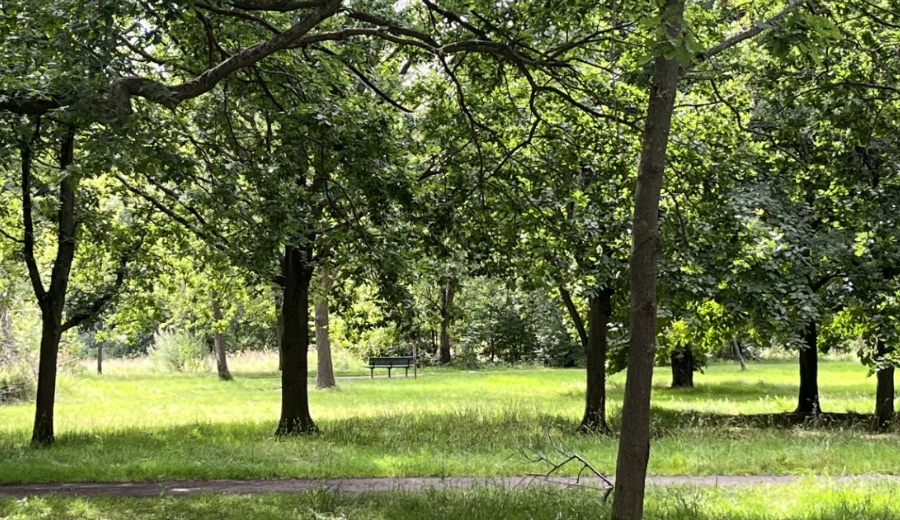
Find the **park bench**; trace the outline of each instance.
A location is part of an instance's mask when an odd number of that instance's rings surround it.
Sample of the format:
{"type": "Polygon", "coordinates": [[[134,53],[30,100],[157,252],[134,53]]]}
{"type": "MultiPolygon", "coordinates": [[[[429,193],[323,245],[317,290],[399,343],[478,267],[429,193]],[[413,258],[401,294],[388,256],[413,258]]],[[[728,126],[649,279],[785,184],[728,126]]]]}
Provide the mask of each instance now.
{"type": "Polygon", "coordinates": [[[410,356],[404,356],[400,357],[373,357],[369,358],[369,366],[372,378],[374,378],[374,368],[387,368],[389,379],[391,376],[391,370],[394,368],[404,368],[406,377],[408,377],[408,372],[409,368],[413,367],[414,357],[410,356]]]}

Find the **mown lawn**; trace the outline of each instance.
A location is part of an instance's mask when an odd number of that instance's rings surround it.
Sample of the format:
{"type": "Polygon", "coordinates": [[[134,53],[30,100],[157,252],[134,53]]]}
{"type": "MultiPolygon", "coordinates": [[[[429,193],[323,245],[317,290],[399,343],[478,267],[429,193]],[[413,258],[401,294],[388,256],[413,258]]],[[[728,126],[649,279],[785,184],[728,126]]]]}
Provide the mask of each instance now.
{"type": "MultiPolygon", "coordinates": [[[[175,375],[145,373],[138,367],[109,363],[104,374],[63,377],[57,407],[57,444],[45,450],[28,447],[33,411],[31,404],[0,406],[0,483],[71,481],[360,476],[514,475],[540,471],[523,457],[521,449],[550,450],[549,437],[588,458],[600,471],[613,472],[617,439],[574,434],[582,413],[584,376],[582,370],[520,369],[468,372],[426,369],[418,378],[340,380],[338,391],[313,391],[310,407],[323,432],[311,437],[276,439],[273,434],[279,409],[278,373],[235,365],[233,382],[219,382],[213,374],[175,375]]],[[[767,428],[724,416],[791,411],[795,407],[796,366],[792,363],[753,364],[746,373],[731,364],[714,365],[696,376],[696,389],[668,390],[669,370],[660,367],[655,374],[653,444],[649,471],[653,474],[855,474],[900,472],[898,433],[873,435],[864,426],[767,428]]],[[[823,362],[819,370],[824,410],[870,412],[874,401],[874,379],[867,377],[866,369],[853,362],[823,362]]],[[[624,374],[611,379],[611,423],[618,424],[624,374]]]]}

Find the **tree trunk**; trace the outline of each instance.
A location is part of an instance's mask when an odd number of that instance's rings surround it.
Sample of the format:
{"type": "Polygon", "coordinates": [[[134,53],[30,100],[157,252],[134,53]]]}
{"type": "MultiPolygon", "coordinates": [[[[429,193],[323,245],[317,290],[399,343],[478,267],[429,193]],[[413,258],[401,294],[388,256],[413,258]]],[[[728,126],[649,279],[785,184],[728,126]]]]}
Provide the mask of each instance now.
{"type": "Polygon", "coordinates": [[[32,440],[32,444],[41,445],[50,445],[55,441],[54,426],[55,393],[57,378],[57,366],[59,347],[61,336],[61,326],[59,317],[42,315],[42,332],[41,336],[37,388],[36,409],[32,440]]]}
{"type": "Polygon", "coordinates": [[[894,418],[894,399],[895,395],[894,384],[894,376],[895,368],[893,364],[885,359],[890,354],[892,349],[886,346],[885,342],[879,338],[877,345],[876,359],[879,364],[876,374],[877,379],[876,400],[875,414],[876,418],[876,428],[880,431],[884,431],[888,429],[892,423],[894,418]]]}
{"type": "Polygon", "coordinates": [[[102,375],[103,371],[103,343],[98,341],[97,348],[97,371],[98,375],[102,375]]]}
{"type": "Polygon", "coordinates": [[[282,347],[284,332],[284,321],[282,308],[283,306],[283,296],[277,294],[275,300],[277,318],[276,327],[276,341],[278,353],[278,370],[283,371],[283,351],[282,347]]]}
{"type": "MultiPolygon", "coordinates": [[[[646,472],[649,459],[650,423],[650,400],[656,340],[657,300],[657,260],[660,248],[658,233],[659,203],[674,104],[680,77],[679,65],[675,59],[659,54],[654,60],[647,114],[642,136],[632,230],[632,245],[630,257],[630,334],[626,382],[622,414],[623,419],[617,459],[615,489],[612,516],[615,520],[637,520],[642,519],[646,472]]],[[[682,30],[685,0],[665,0],[660,9],[668,37],[674,40],[682,30]]]]}
{"type": "Polygon", "coordinates": [[[818,391],[817,378],[817,362],[818,358],[817,333],[817,326],[815,322],[811,322],[806,325],[804,336],[805,346],[799,350],[800,385],[797,408],[794,413],[808,415],[817,415],[821,413],[818,391]]]}
{"type": "Polygon", "coordinates": [[[694,360],[692,350],[690,344],[674,349],[671,354],[672,380],[671,388],[676,388],[693,387],[694,360]]]}
{"type": "Polygon", "coordinates": [[[740,363],[741,371],[746,371],[746,365],[741,351],[740,344],[735,338],[732,342],[734,354],[740,363]]]}
{"type": "Polygon", "coordinates": [[[317,358],[317,388],[322,389],[334,388],[336,384],[333,369],[329,331],[329,294],[333,280],[327,266],[322,266],[320,284],[321,294],[315,306],[315,327],[317,358]]]}
{"type": "Polygon", "coordinates": [[[211,294],[212,302],[212,309],[214,324],[214,346],[218,376],[220,380],[229,381],[233,379],[228,367],[227,358],[227,351],[224,336],[220,329],[223,318],[219,299],[219,295],[216,291],[211,294]]]}
{"type": "Polygon", "coordinates": [[[281,414],[276,435],[296,435],[316,432],[317,428],[309,412],[307,378],[308,373],[307,356],[309,348],[309,288],[313,273],[311,240],[307,240],[307,245],[300,247],[287,245],[282,265],[284,288],[282,312],[284,323],[284,334],[282,340],[283,363],[281,376],[282,382],[282,401],[281,414]]]}
{"type": "MultiPolygon", "coordinates": [[[[24,254],[41,312],[42,328],[40,346],[36,404],[32,443],[38,445],[48,445],[54,442],[54,415],[59,345],[64,328],[62,318],[75,251],[77,222],[75,218],[76,180],[71,176],[63,175],[59,185],[59,202],[56,257],[51,270],[50,286],[45,291],[34,256],[34,236],[30,188],[31,184],[31,150],[29,146],[23,152],[22,168],[23,214],[25,219],[24,254]]],[[[74,130],[69,129],[60,149],[59,162],[61,170],[66,171],[74,159],[74,130]]]]}
{"type": "Polygon", "coordinates": [[[605,384],[606,380],[605,368],[607,355],[607,332],[612,309],[612,300],[613,290],[608,288],[600,289],[590,298],[589,323],[589,331],[587,335],[586,361],[587,367],[587,383],[585,409],[579,430],[585,433],[608,433],[609,431],[605,418],[606,412],[605,406],[606,396],[605,384]]]}
{"type": "Polygon", "coordinates": [[[456,289],[454,281],[450,279],[445,279],[441,291],[441,312],[440,335],[440,360],[442,364],[449,364],[451,359],[449,328],[452,320],[452,307],[456,289]]]}
{"type": "Polygon", "coordinates": [[[9,301],[10,297],[9,293],[2,293],[0,296],[0,349],[4,350],[12,348],[14,340],[12,330],[12,324],[9,309],[9,301]]]}

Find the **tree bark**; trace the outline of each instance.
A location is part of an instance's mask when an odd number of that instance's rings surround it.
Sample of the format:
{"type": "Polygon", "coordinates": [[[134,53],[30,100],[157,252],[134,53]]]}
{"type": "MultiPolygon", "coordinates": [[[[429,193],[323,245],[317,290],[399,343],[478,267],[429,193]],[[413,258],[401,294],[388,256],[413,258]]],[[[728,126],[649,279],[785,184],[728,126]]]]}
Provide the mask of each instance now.
{"type": "Polygon", "coordinates": [[[817,375],[818,348],[817,343],[817,325],[814,321],[806,325],[804,333],[804,347],[800,349],[799,356],[800,384],[797,408],[794,413],[808,415],[819,415],[821,411],[818,392],[817,375]]]}
{"type": "Polygon", "coordinates": [[[879,366],[876,373],[877,380],[875,413],[877,430],[884,431],[888,429],[893,422],[895,413],[894,404],[895,393],[894,382],[894,376],[895,368],[893,364],[885,359],[891,352],[892,348],[887,346],[883,340],[879,339],[877,345],[877,350],[876,355],[879,366]]]}
{"type": "Polygon", "coordinates": [[[587,351],[588,347],[589,336],[587,330],[586,330],[581,316],[576,307],[568,290],[564,287],[561,284],[558,289],[562,300],[576,329],[583,348],[587,351]]]}
{"type": "Polygon", "coordinates": [[[212,302],[212,311],[214,323],[214,348],[216,359],[217,371],[219,379],[225,381],[229,381],[233,379],[228,367],[227,358],[227,351],[224,336],[220,329],[220,323],[223,319],[218,292],[213,292],[211,296],[212,302]]]}
{"type": "Polygon", "coordinates": [[[98,341],[97,348],[97,374],[102,376],[103,370],[103,343],[98,341]]]}
{"type": "Polygon", "coordinates": [[[449,330],[452,319],[452,307],[456,289],[454,280],[448,278],[443,281],[441,292],[441,300],[440,347],[440,360],[442,364],[449,364],[451,360],[450,339],[449,330]]]}
{"type": "Polygon", "coordinates": [[[320,270],[320,287],[321,293],[315,307],[315,327],[317,358],[317,389],[330,389],[336,386],[333,367],[329,331],[329,294],[333,281],[327,266],[322,266],[320,270]]]}
{"type": "Polygon", "coordinates": [[[612,302],[613,290],[609,288],[603,288],[590,297],[589,324],[589,331],[587,335],[586,361],[587,369],[587,383],[585,407],[583,418],[580,425],[580,431],[587,433],[608,433],[609,429],[606,420],[606,392],[605,388],[606,376],[605,370],[606,364],[608,341],[607,335],[609,322],[612,311],[612,302]]]}
{"type": "Polygon", "coordinates": [[[672,381],[671,388],[676,388],[693,387],[694,360],[691,345],[684,345],[686,346],[674,349],[671,354],[672,381]]]}
{"type": "Polygon", "coordinates": [[[738,360],[740,364],[741,371],[746,371],[746,365],[741,351],[740,344],[735,338],[732,342],[733,350],[735,356],[738,360]]]}
{"type": "MultiPolygon", "coordinates": [[[[63,329],[62,318],[69,281],[69,277],[75,253],[77,223],[75,218],[76,180],[71,176],[63,174],[59,187],[59,202],[56,257],[51,270],[50,288],[44,290],[33,254],[34,236],[31,209],[31,151],[29,146],[23,152],[23,211],[25,215],[25,254],[41,312],[42,330],[40,346],[36,404],[32,443],[38,445],[49,445],[55,441],[54,423],[55,395],[59,346],[63,329]]],[[[59,158],[60,169],[65,171],[74,161],[74,130],[70,129],[63,140],[59,158]]]]}
{"type": "Polygon", "coordinates": [[[277,317],[276,326],[276,341],[278,353],[278,370],[283,371],[283,351],[282,347],[284,332],[284,321],[282,308],[283,306],[283,295],[276,295],[275,299],[276,313],[277,317]]]}
{"type": "Polygon", "coordinates": [[[282,382],[282,399],[281,414],[276,434],[280,436],[313,433],[317,431],[317,426],[311,417],[309,409],[307,380],[308,370],[307,355],[309,348],[309,290],[314,268],[312,261],[312,241],[308,238],[303,246],[287,246],[282,264],[282,271],[284,282],[284,290],[282,312],[284,323],[284,335],[282,339],[283,364],[281,376],[282,382]]]}
{"type": "MultiPolygon", "coordinates": [[[[659,202],[666,161],[666,155],[676,94],[680,79],[679,63],[673,58],[666,58],[661,52],[654,60],[647,114],[642,136],[634,210],[630,267],[631,300],[630,305],[630,335],[626,381],[622,415],[623,419],[617,459],[615,489],[612,516],[615,520],[637,520],[642,519],[646,472],[649,459],[650,439],[650,400],[656,340],[657,300],[657,260],[660,248],[658,232],[659,202]]],[[[667,36],[674,40],[682,30],[685,0],[665,0],[660,9],[667,36]]]]}

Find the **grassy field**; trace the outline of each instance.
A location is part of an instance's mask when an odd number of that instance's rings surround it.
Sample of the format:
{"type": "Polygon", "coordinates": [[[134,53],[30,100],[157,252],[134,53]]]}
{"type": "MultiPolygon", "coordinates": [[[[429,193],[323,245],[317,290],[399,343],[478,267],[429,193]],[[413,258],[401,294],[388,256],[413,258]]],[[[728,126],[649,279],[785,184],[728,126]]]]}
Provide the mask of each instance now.
{"type": "MultiPolygon", "coordinates": [[[[0,483],[67,481],[366,476],[517,475],[541,470],[526,461],[520,449],[549,450],[548,433],[592,461],[602,471],[613,472],[617,439],[574,434],[583,409],[583,370],[521,369],[468,372],[427,369],[418,378],[340,380],[338,390],[312,392],[311,409],[323,432],[313,437],[280,440],[273,437],[279,406],[279,375],[260,360],[244,364],[234,361],[235,382],[219,382],[213,374],[175,375],[150,373],[138,363],[108,363],[104,375],[63,376],[57,406],[57,444],[47,450],[28,447],[33,410],[30,404],[0,406],[0,483]]],[[[865,427],[821,427],[765,428],[729,415],[786,412],[795,407],[796,365],[788,362],[752,365],[746,373],[731,364],[714,365],[696,376],[697,388],[685,390],[666,389],[670,373],[662,368],[655,373],[653,443],[650,467],[651,474],[852,474],[900,472],[900,453],[897,433],[871,435],[865,427]]],[[[872,411],[875,383],[863,367],[851,362],[824,362],[819,369],[822,400],[825,411],[872,411]]],[[[618,374],[610,381],[612,426],[618,425],[624,375],[618,374]]]]}
{"type": "MultiPolygon", "coordinates": [[[[204,495],[187,498],[124,499],[120,498],[34,498],[20,501],[0,499],[0,518],[11,520],[52,519],[125,520],[165,519],[282,520],[286,518],[310,520],[447,519],[483,520],[510,519],[561,519],[572,520],[606,518],[609,506],[599,493],[575,489],[544,488],[516,489],[484,488],[464,491],[399,492],[355,495],[323,491],[303,494],[239,496],[204,495]]],[[[713,520],[728,519],[751,520],[888,520],[900,517],[897,489],[879,483],[828,484],[809,481],[786,485],[767,485],[725,488],[706,488],[670,487],[649,489],[645,518],[649,520],[713,520]]]]}

